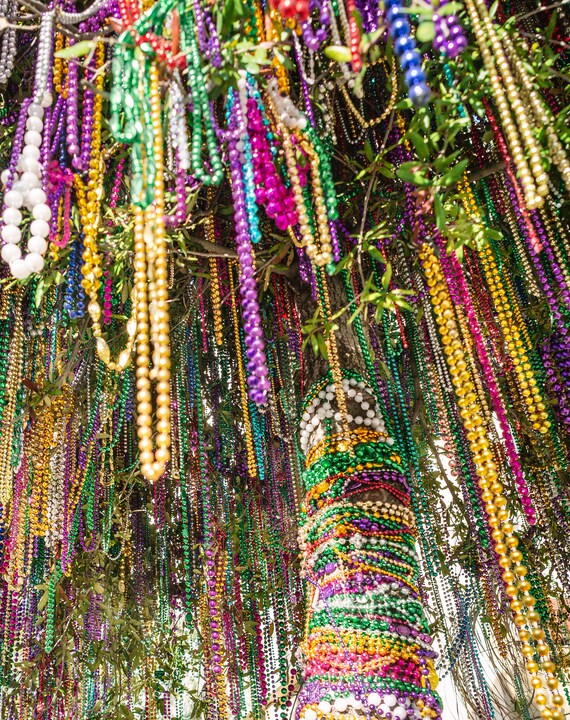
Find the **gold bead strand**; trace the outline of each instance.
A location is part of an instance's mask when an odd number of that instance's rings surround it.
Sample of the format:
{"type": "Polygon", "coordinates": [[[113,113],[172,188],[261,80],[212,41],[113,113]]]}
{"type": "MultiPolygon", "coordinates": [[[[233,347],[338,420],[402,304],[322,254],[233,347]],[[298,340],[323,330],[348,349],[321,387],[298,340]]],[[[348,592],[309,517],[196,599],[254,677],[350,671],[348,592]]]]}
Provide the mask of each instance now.
{"type": "Polygon", "coordinates": [[[23,364],[23,352],[24,334],[22,312],[23,289],[18,287],[12,291],[5,290],[2,297],[7,299],[11,291],[15,296],[14,314],[15,318],[14,329],[10,345],[10,356],[5,388],[5,395],[6,401],[2,421],[0,425],[0,504],[5,514],[12,492],[12,483],[11,460],[17,393],[21,383],[23,364]]]}
{"type": "MultiPolygon", "coordinates": [[[[302,246],[306,251],[309,258],[314,261],[320,253],[312,233],[309,223],[309,218],[301,184],[295,155],[295,151],[288,131],[284,124],[278,119],[278,114],[268,92],[266,95],[266,107],[270,108],[275,121],[275,125],[281,137],[281,143],[283,148],[285,161],[289,178],[297,209],[302,246]]],[[[294,242],[297,244],[294,234],[290,228],[290,232],[294,242]]]]}
{"type": "Polygon", "coordinates": [[[538,388],[537,382],[524,345],[515,315],[511,309],[492,250],[488,245],[480,252],[481,264],[496,310],[499,325],[503,334],[508,355],[511,359],[527,414],[535,430],[543,434],[547,433],[550,426],[543,399],[538,388]]]}
{"type": "Polygon", "coordinates": [[[153,138],[153,147],[156,170],[153,207],[150,212],[144,213],[141,208],[134,206],[135,222],[135,282],[137,301],[136,375],[137,379],[137,430],[142,474],[152,483],[160,478],[170,457],[170,349],[168,303],[168,269],[166,239],[164,224],[164,167],[163,144],[158,68],[154,61],[150,66],[150,98],[153,138]],[[152,433],[152,407],[150,357],[150,334],[151,324],[154,330],[154,368],[156,379],[156,436],[153,444],[152,433]],[[149,315],[149,279],[153,284],[153,298],[154,302],[152,324],[149,315]],[[154,261],[151,266],[147,259],[147,244],[152,247],[154,261]]]}
{"type": "Polygon", "coordinates": [[[309,157],[312,173],[312,180],[316,222],[320,239],[320,252],[317,252],[313,258],[313,262],[319,267],[325,267],[332,259],[332,245],[329,224],[320,177],[319,166],[319,159],[317,154],[309,142],[303,142],[303,148],[309,157]]]}
{"type": "MultiPolygon", "coordinates": [[[[529,153],[530,166],[536,183],[536,192],[540,198],[544,198],[548,193],[548,179],[542,166],[540,148],[531,129],[526,105],[522,100],[518,85],[514,78],[502,43],[498,36],[497,32],[484,0],[473,0],[487,32],[492,47],[495,64],[498,69],[502,83],[506,91],[506,96],[510,103],[514,118],[523,141],[529,153]]],[[[537,206],[544,204],[541,199],[537,206]]]]}
{"type": "MultiPolygon", "coordinates": [[[[339,411],[342,417],[342,433],[346,440],[347,449],[353,454],[353,449],[349,441],[349,427],[347,419],[348,409],[342,381],[343,380],[341,366],[338,353],[335,331],[333,329],[327,336],[325,340],[332,378],[335,385],[335,394],[339,411]]],[[[328,287],[328,277],[322,267],[319,267],[316,272],[320,274],[322,289],[322,301],[321,306],[324,322],[327,323],[332,316],[332,312],[328,287]]]]}
{"type": "MultiPolygon", "coordinates": [[[[218,271],[217,258],[211,256],[208,261],[209,265],[211,287],[212,305],[215,341],[218,346],[222,346],[223,342],[221,303],[220,287],[218,271]]],[[[210,209],[206,218],[205,225],[205,232],[206,238],[212,245],[216,245],[214,211],[210,209]]],[[[214,192],[213,188],[209,188],[208,195],[208,199],[211,205],[213,200],[214,192]]]]}
{"type": "Polygon", "coordinates": [[[517,548],[519,542],[514,533],[507,509],[507,501],[504,495],[482,420],[482,411],[478,403],[474,385],[468,374],[459,371],[458,365],[466,362],[457,327],[452,318],[443,314],[453,307],[440,263],[430,245],[424,243],[420,250],[420,259],[424,268],[435,317],[440,330],[441,341],[445,349],[449,348],[454,352],[445,352],[457,399],[463,424],[466,429],[473,460],[487,515],[500,565],[507,595],[511,598],[510,606],[514,613],[514,621],[518,628],[522,654],[527,658],[526,667],[531,676],[532,687],[539,692],[535,697],[543,719],[563,720],[560,708],[564,701],[557,691],[556,665],[548,659],[549,649],[544,642],[544,631],[540,624],[540,616],[534,609],[536,600],[530,591],[532,587],[525,577],[528,571],[522,562],[523,556],[517,548]],[[547,686],[552,692],[550,702],[538,673],[541,669],[548,675],[547,686]],[[529,644],[531,637],[536,643],[536,648],[529,644]],[[539,657],[538,663],[533,660],[535,651],[539,657]]]}
{"type": "MultiPolygon", "coordinates": [[[[568,271],[568,266],[562,253],[560,245],[558,241],[557,234],[553,226],[553,219],[551,216],[552,209],[550,203],[548,208],[541,208],[539,211],[542,222],[546,230],[548,237],[551,238],[550,244],[553,250],[565,283],[568,289],[570,289],[570,274],[568,271]]],[[[555,213],[552,213],[555,219],[559,222],[555,213]]],[[[561,225],[557,226],[561,229],[561,225]]],[[[567,242],[565,247],[568,247],[567,242]]],[[[561,232],[561,239],[563,236],[561,232]]],[[[564,241],[562,245],[564,248],[564,241]]]]}
{"type": "Polygon", "coordinates": [[[542,199],[539,195],[523,150],[516,125],[516,119],[511,113],[507,97],[500,80],[493,56],[488,46],[484,31],[475,4],[472,0],[466,0],[466,6],[483,61],[488,73],[501,121],[523,189],[528,208],[536,208],[542,203],[542,199]]]}
{"type": "Polygon", "coordinates": [[[551,159],[558,168],[566,185],[570,190],[570,163],[566,152],[553,126],[554,119],[550,110],[537,91],[509,36],[505,33],[503,39],[503,44],[512,66],[522,86],[522,90],[527,99],[536,122],[544,129],[550,153],[551,159]]]}
{"type": "MultiPolygon", "coordinates": [[[[100,278],[102,274],[102,259],[97,246],[97,238],[100,215],[99,203],[103,193],[102,187],[104,175],[101,151],[101,122],[104,76],[101,71],[96,76],[93,114],[94,118],[92,140],[92,158],[89,165],[87,189],[77,174],[74,179],[78,204],[83,225],[84,245],[82,274],[83,278],[81,283],[89,298],[88,311],[92,322],[93,334],[96,340],[96,348],[98,356],[109,369],[119,372],[125,369],[129,364],[135,340],[136,326],[136,292],[131,294],[132,308],[131,317],[127,323],[127,345],[119,355],[117,361],[111,360],[109,345],[104,338],[100,320],[102,312],[99,302],[98,292],[101,284],[100,278]]],[[[97,45],[96,68],[100,69],[104,61],[104,47],[102,42],[97,45]]]]}
{"type": "Polygon", "coordinates": [[[245,439],[248,469],[251,477],[257,477],[257,465],[252,434],[245,374],[241,349],[241,342],[237,309],[236,293],[232,265],[228,266],[228,273],[230,289],[230,296],[237,360],[239,386],[243,417],[245,432],[245,439]]]}
{"type": "Polygon", "coordinates": [[[58,32],[55,36],[54,51],[53,74],[53,85],[55,92],[59,95],[61,95],[63,90],[62,86],[63,68],[63,59],[56,54],[64,48],[64,38],[63,34],[58,32]]]}

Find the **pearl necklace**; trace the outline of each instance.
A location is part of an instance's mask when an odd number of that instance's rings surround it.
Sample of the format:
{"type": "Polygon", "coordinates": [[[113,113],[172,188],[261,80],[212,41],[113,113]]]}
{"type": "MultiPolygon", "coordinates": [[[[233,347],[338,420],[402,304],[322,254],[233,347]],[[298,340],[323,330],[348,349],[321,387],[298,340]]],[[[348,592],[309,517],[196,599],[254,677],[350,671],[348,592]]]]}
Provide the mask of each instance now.
{"type": "Polygon", "coordinates": [[[54,11],[47,11],[42,17],[39,33],[38,50],[33,98],[27,109],[26,131],[24,137],[24,146],[20,154],[14,175],[10,178],[10,170],[4,170],[0,177],[5,187],[2,235],[3,245],[1,252],[2,260],[9,265],[12,276],[18,279],[24,279],[43,270],[51,212],[46,200],[46,194],[42,188],[43,170],[40,160],[40,150],[42,139],[44,109],[51,106],[53,99],[48,89],[48,81],[53,45],[53,29],[54,11]],[[30,238],[27,245],[28,253],[24,257],[19,244],[22,236],[20,228],[23,218],[21,207],[30,211],[32,219],[30,226],[30,238]]]}
{"type": "Polygon", "coordinates": [[[267,91],[273,101],[278,119],[290,130],[294,130],[298,129],[302,131],[306,129],[308,122],[306,115],[298,109],[289,96],[280,93],[277,79],[271,77],[267,84],[267,91]]]}
{"type": "Polygon", "coordinates": [[[64,25],[74,25],[79,24],[92,17],[105,6],[111,4],[110,0],[96,0],[93,4],[81,12],[77,13],[68,12],[58,8],[58,22],[64,25]]]}

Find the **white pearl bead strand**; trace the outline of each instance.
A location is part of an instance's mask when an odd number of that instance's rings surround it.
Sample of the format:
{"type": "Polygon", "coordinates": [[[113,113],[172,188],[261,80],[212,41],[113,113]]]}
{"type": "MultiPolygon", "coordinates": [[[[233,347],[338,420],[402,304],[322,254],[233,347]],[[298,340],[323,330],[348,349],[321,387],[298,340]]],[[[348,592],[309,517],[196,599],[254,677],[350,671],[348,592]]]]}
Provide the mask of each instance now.
{"type": "Polygon", "coordinates": [[[40,28],[33,100],[28,107],[24,138],[24,144],[12,178],[9,170],[4,170],[0,175],[0,179],[6,189],[3,198],[3,205],[1,237],[3,242],[0,254],[3,261],[9,265],[12,276],[18,279],[26,279],[32,274],[41,272],[44,266],[44,256],[48,246],[47,240],[50,229],[51,210],[47,203],[47,197],[42,187],[43,171],[40,159],[40,148],[42,144],[42,138],[44,110],[52,104],[53,98],[47,87],[53,47],[53,10],[43,14],[40,28]],[[23,221],[22,209],[29,211],[31,218],[29,229],[30,236],[27,245],[28,254],[23,255],[20,245],[22,234],[20,227],[23,221]]]}

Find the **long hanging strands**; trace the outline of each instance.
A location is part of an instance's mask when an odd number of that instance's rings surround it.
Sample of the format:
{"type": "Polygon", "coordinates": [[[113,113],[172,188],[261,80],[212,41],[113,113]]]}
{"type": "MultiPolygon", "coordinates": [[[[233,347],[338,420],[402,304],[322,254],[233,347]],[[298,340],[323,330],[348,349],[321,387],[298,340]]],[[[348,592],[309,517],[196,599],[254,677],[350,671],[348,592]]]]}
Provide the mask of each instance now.
{"type": "Polygon", "coordinates": [[[1,223],[0,312],[0,715],[7,720],[120,718],[238,720],[417,720],[446,717],[445,699],[456,693],[462,717],[560,720],[570,703],[566,663],[570,614],[566,540],[570,527],[568,456],[570,420],[570,253],[567,211],[568,162],[565,10],[519,0],[413,3],[396,0],[247,0],[243,3],[164,0],[97,0],[87,8],[48,6],[34,27],[16,2],[0,0],[5,25],[0,42],[1,223]]]}

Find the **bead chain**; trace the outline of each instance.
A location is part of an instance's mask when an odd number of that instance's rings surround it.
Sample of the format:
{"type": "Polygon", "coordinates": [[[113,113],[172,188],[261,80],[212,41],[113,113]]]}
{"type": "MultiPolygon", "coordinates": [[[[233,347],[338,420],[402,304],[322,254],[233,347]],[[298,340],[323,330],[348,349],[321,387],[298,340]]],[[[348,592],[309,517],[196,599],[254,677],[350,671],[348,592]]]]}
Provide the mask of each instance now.
{"type": "Polygon", "coordinates": [[[141,472],[149,481],[154,482],[160,478],[170,457],[170,352],[168,302],[168,284],[166,235],[164,225],[164,179],[163,146],[158,65],[153,62],[149,67],[150,83],[150,101],[156,172],[154,192],[154,204],[145,211],[133,204],[135,219],[134,243],[135,251],[135,283],[137,303],[136,373],[137,397],[137,431],[141,462],[141,472]],[[156,378],[156,450],[153,450],[152,427],[152,408],[150,358],[150,345],[151,335],[154,344],[153,361],[156,378]],[[150,313],[149,296],[153,304],[151,317],[150,313]]]}

